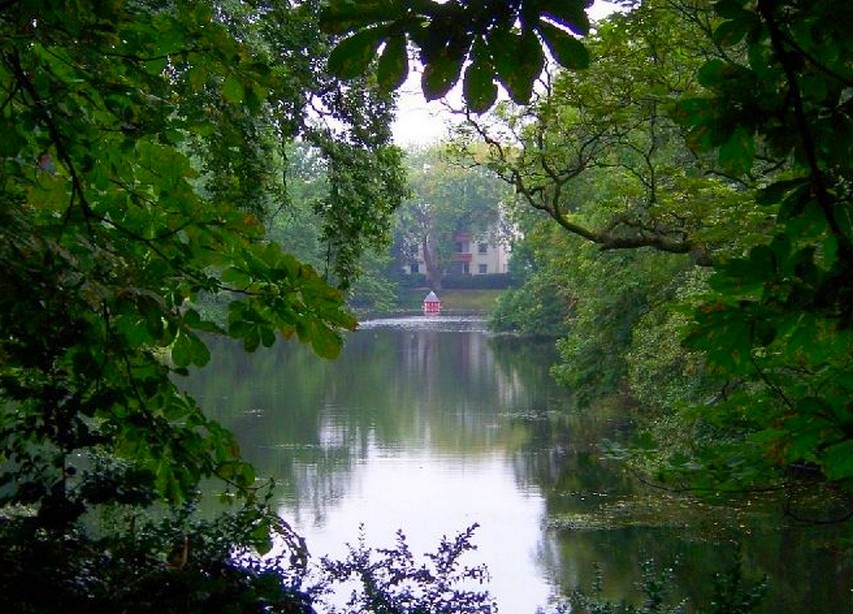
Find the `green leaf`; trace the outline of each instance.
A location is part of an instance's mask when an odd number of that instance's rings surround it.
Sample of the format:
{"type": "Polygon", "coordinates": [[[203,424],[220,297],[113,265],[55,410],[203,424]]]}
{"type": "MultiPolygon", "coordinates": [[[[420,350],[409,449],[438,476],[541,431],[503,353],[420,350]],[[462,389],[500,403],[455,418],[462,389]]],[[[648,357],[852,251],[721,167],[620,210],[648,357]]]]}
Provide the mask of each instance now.
{"type": "Polygon", "coordinates": [[[802,215],[807,209],[809,204],[813,202],[811,184],[809,181],[792,190],[782,199],[778,214],[778,221],[786,221],[802,215]]]}
{"type": "Polygon", "coordinates": [[[580,41],[559,28],[545,22],[539,22],[538,31],[543,38],[548,48],[556,60],[565,68],[576,69],[583,69],[589,67],[590,57],[588,50],[580,41]]]}
{"type": "Polygon", "coordinates": [[[203,87],[207,81],[209,75],[207,66],[202,64],[203,65],[193,65],[187,72],[187,77],[192,88],[197,91],[203,87]]]}
{"type": "Polygon", "coordinates": [[[405,37],[400,35],[392,37],[388,40],[380,56],[377,67],[377,80],[381,88],[387,92],[395,90],[403,83],[408,75],[409,68],[405,37]]]}
{"type": "Polygon", "coordinates": [[[728,139],[720,146],[719,153],[719,160],[724,169],[734,174],[741,175],[750,171],[753,165],[755,150],[755,145],[752,131],[745,127],[739,126],[728,139]]]}
{"type": "Polygon", "coordinates": [[[209,350],[205,343],[195,334],[188,335],[191,345],[190,349],[191,353],[191,360],[194,365],[198,367],[204,367],[210,360],[211,355],[209,350]]]}
{"type": "Polygon", "coordinates": [[[821,464],[826,475],[831,480],[837,480],[853,478],[853,439],[849,439],[841,443],[830,446],[826,449],[821,459],[821,464]]]}
{"type": "Polygon", "coordinates": [[[275,342],[275,332],[272,327],[266,326],[260,326],[259,331],[261,342],[264,347],[271,347],[275,342]]]}
{"type": "Polygon", "coordinates": [[[171,347],[171,355],[172,361],[176,367],[181,368],[189,366],[193,361],[193,347],[192,340],[185,334],[179,334],[171,347]]]}
{"type": "Polygon", "coordinates": [[[310,334],[310,340],[313,349],[321,358],[332,359],[336,358],[340,353],[342,346],[342,341],[339,335],[333,331],[325,327],[315,327],[310,334]]]}
{"type": "Polygon", "coordinates": [[[263,522],[256,527],[251,534],[252,544],[262,557],[271,551],[274,545],[271,529],[268,522],[263,522]]]}
{"type": "Polygon", "coordinates": [[[493,105],[497,97],[497,86],[493,80],[493,70],[490,66],[482,62],[474,62],[466,68],[463,85],[463,93],[468,108],[475,113],[483,113],[493,105]]]}
{"type": "Polygon", "coordinates": [[[253,327],[248,330],[243,338],[243,345],[245,350],[250,353],[255,351],[260,346],[261,338],[257,327],[253,327]]]}
{"type": "Polygon", "coordinates": [[[14,158],[18,153],[26,144],[26,140],[18,131],[18,124],[5,118],[0,118],[0,134],[3,134],[3,138],[0,141],[0,156],[5,157],[14,158]]]}
{"type": "Polygon", "coordinates": [[[460,55],[449,55],[443,54],[435,57],[425,66],[422,78],[422,89],[427,100],[435,100],[447,94],[459,78],[464,58],[460,55]]]}
{"type": "Polygon", "coordinates": [[[223,82],[222,91],[223,98],[228,102],[232,104],[237,104],[243,101],[245,94],[245,90],[243,85],[239,78],[234,73],[230,73],[223,82]]]}
{"type": "Polygon", "coordinates": [[[700,84],[709,88],[714,88],[724,81],[731,73],[732,69],[729,63],[723,61],[715,58],[706,62],[697,72],[697,77],[700,84]]]}
{"type": "Polygon", "coordinates": [[[365,73],[374,57],[385,33],[385,29],[376,27],[362,30],[341,41],[330,54],[328,62],[328,68],[331,73],[342,79],[352,79],[365,73]]]}
{"type": "Polygon", "coordinates": [[[565,26],[577,34],[585,36],[589,33],[590,25],[588,16],[585,9],[588,3],[583,0],[545,0],[540,3],[540,9],[541,13],[557,23],[565,26]]]}
{"type": "Polygon", "coordinates": [[[164,71],[167,67],[168,63],[165,57],[163,58],[159,58],[155,60],[151,60],[143,63],[146,71],[154,75],[158,75],[164,71]]]}
{"type": "Polygon", "coordinates": [[[496,30],[489,39],[489,48],[497,74],[513,101],[519,104],[527,104],[532,94],[534,82],[540,75],[544,66],[544,56],[538,39],[532,31],[526,31],[521,35],[517,35],[508,30],[496,30]]]}
{"type": "Polygon", "coordinates": [[[806,177],[797,177],[799,178],[778,181],[767,186],[760,191],[756,198],[756,203],[763,206],[771,206],[780,204],[787,195],[794,189],[804,185],[809,186],[809,179],[806,177]]]}
{"type": "Polygon", "coordinates": [[[238,289],[247,289],[252,282],[252,278],[247,272],[240,268],[234,267],[229,267],[222,272],[221,278],[224,284],[228,284],[238,289]]]}
{"type": "Polygon", "coordinates": [[[714,101],[704,98],[688,98],[676,102],[674,109],[675,118],[680,124],[688,126],[700,126],[708,122],[714,115],[714,101]]]}
{"type": "Polygon", "coordinates": [[[723,46],[732,46],[737,44],[743,40],[750,31],[754,25],[750,20],[739,18],[722,22],[714,31],[713,36],[715,42],[723,46]]]}

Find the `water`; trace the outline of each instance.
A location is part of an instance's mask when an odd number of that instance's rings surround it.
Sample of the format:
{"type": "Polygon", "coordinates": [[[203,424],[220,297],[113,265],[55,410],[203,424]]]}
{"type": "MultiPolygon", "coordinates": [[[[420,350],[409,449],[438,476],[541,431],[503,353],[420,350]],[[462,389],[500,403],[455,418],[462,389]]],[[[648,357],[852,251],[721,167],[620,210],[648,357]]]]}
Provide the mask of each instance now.
{"type": "Polygon", "coordinates": [[[361,525],[370,546],[390,547],[399,528],[416,554],[434,550],[442,535],[452,536],[477,522],[476,550],[464,562],[488,565],[492,579],[489,587],[503,613],[532,614],[556,595],[593,582],[596,566],[603,568],[605,593],[617,599],[633,596],[641,562],[649,557],[667,563],[680,559],[678,582],[683,593],[706,599],[710,590],[710,577],[730,560],[733,540],[743,541],[747,572],[770,575],[772,591],[765,611],[804,612],[853,611],[853,566],[849,558],[849,525],[808,526],[782,521],[775,507],[760,515],[750,510],[759,504],[751,499],[733,511],[709,507],[692,499],[643,486],[616,464],[603,460],[596,444],[604,438],[620,439],[629,427],[624,409],[614,405],[583,416],[564,413],[570,393],[555,386],[546,369],[554,357],[550,345],[490,336],[479,319],[441,316],[368,321],[349,337],[340,359],[330,362],[317,359],[306,346],[287,342],[249,356],[230,344],[214,347],[214,362],[189,382],[201,404],[238,434],[245,455],[259,470],[280,480],[279,513],[306,537],[312,555],[344,556],[346,542],[356,543],[361,525]]]}

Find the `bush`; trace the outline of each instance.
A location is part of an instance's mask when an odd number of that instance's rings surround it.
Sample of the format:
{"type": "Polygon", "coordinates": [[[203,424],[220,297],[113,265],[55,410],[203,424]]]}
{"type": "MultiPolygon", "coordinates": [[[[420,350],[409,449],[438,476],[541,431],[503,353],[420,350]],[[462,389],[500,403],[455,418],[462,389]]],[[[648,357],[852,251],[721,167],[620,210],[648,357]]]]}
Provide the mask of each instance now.
{"type": "Polygon", "coordinates": [[[301,541],[279,520],[266,511],[249,507],[223,514],[211,521],[200,521],[191,506],[160,519],[115,510],[121,520],[110,523],[109,531],[75,529],[60,536],[40,529],[26,516],[4,518],[0,524],[0,611],[23,613],[96,613],[107,612],[176,614],[191,612],[276,612],[284,614],[314,614],[311,594],[302,588],[306,558],[301,541]],[[283,541],[294,546],[281,556],[265,559],[257,554],[257,536],[265,530],[264,521],[274,525],[283,541]]]}
{"type": "Polygon", "coordinates": [[[344,610],[340,611],[333,606],[325,611],[329,614],[344,612],[348,614],[492,614],[497,612],[495,602],[487,592],[470,590],[459,587],[472,583],[481,584],[488,579],[488,572],[483,565],[473,567],[461,566],[460,558],[475,547],[470,541],[478,525],[474,524],[451,540],[443,537],[436,552],[426,555],[429,564],[418,564],[411,553],[403,533],[398,531],[395,547],[388,549],[373,549],[365,544],[363,531],[356,546],[350,545],[347,558],[342,561],[334,561],[324,557],[322,564],[328,585],[354,581],[359,585],[352,592],[344,610]]]}

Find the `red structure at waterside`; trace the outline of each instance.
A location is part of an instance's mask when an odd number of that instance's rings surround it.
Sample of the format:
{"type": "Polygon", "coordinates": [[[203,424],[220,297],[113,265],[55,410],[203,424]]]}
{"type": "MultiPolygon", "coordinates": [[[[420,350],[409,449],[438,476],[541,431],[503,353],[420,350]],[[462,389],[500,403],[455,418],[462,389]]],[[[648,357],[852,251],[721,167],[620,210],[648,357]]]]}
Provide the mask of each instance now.
{"type": "Polygon", "coordinates": [[[431,290],[424,300],[423,305],[423,311],[424,315],[437,315],[441,313],[441,302],[437,295],[431,290]]]}

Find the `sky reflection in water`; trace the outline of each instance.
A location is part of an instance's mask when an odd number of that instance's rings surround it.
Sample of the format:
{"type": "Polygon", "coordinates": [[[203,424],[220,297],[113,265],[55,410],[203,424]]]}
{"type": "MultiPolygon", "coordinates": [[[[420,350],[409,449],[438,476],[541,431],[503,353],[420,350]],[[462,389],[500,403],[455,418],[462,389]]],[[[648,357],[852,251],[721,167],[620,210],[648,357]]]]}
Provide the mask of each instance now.
{"type": "MultiPolygon", "coordinates": [[[[488,588],[498,602],[501,612],[533,613],[537,606],[545,605],[552,590],[545,571],[537,563],[538,553],[547,548],[543,531],[545,503],[537,488],[520,486],[509,452],[480,442],[463,451],[448,446],[446,430],[464,429],[466,408],[452,407],[453,398],[434,402],[428,410],[432,415],[414,440],[399,441],[379,440],[373,430],[366,434],[367,441],[356,461],[347,467],[347,478],[321,496],[332,499],[316,506],[316,497],[285,500],[280,511],[306,538],[312,553],[344,557],[347,542],[356,544],[362,523],[368,544],[379,548],[393,545],[396,530],[402,530],[415,556],[434,551],[443,535],[451,538],[474,523],[479,523],[474,540],[478,550],[468,554],[462,562],[469,565],[487,564],[492,579],[488,588]],[[434,428],[437,418],[444,423],[441,428],[434,428]]],[[[485,322],[481,318],[461,316],[413,317],[362,321],[357,335],[384,329],[444,334],[485,332],[485,322]]],[[[355,408],[336,396],[324,405],[319,445],[333,447],[352,440],[349,413],[355,408]]],[[[416,380],[420,379],[423,389],[434,389],[436,382],[426,379],[443,377],[438,371],[428,369],[422,361],[415,360],[401,372],[416,380]]],[[[484,429],[502,429],[498,409],[506,411],[513,408],[478,408],[476,412],[491,414],[477,424],[484,429]]],[[[469,364],[484,361],[484,347],[464,345],[469,355],[461,362],[475,372],[485,366],[469,364]]],[[[465,373],[458,373],[457,391],[466,389],[465,373]]],[[[389,378],[401,377],[400,371],[389,374],[389,378]]],[[[412,407],[399,407],[399,411],[412,412],[412,407]]],[[[413,342],[415,354],[421,344],[413,342]]]]}

